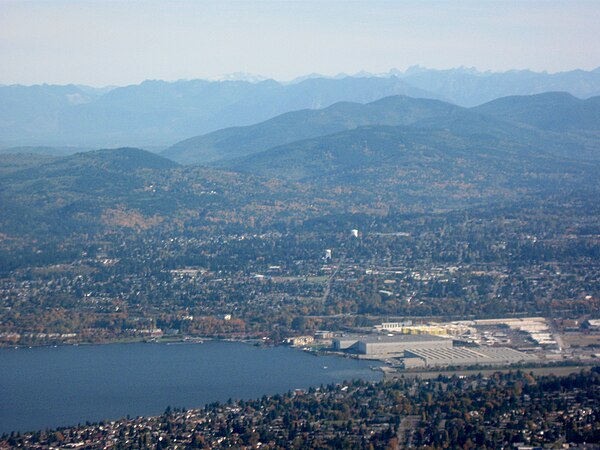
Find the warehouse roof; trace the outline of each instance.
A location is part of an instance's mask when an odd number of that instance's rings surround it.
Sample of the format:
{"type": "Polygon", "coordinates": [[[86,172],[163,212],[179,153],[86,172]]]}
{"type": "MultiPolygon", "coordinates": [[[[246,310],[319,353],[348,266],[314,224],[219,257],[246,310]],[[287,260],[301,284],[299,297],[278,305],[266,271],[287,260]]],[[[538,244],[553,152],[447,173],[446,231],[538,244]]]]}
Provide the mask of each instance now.
{"type": "Polygon", "coordinates": [[[474,362],[488,364],[508,363],[526,361],[532,361],[537,359],[535,356],[527,354],[505,347],[478,347],[472,348],[458,347],[452,348],[443,348],[409,349],[410,354],[423,359],[430,365],[440,365],[466,363],[474,362]]]}
{"type": "Polygon", "coordinates": [[[362,336],[356,339],[367,344],[374,343],[413,343],[437,341],[446,341],[449,339],[433,335],[423,334],[406,335],[402,335],[395,335],[391,336],[387,335],[377,335],[362,336]]]}

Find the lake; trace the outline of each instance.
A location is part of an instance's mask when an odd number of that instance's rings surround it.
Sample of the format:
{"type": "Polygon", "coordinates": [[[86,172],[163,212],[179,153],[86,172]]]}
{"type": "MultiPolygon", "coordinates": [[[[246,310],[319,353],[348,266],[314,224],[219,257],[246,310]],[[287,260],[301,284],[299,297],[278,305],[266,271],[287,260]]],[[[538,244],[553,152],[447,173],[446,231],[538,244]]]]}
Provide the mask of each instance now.
{"type": "Polygon", "coordinates": [[[267,394],[282,393],[297,388],[304,388],[358,378],[373,380],[382,379],[382,373],[369,369],[374,363],[331,356],[315,356],[287,347],[261,348],[242,343],[211,341],[201,344],[120,344],[85,346],[66,346],[25,349],[0,349],[0,432],[35,430],[122,417],[161,414],[167,406],[193,408],[212,402],[232,399],[253,399],[267,394]]]}

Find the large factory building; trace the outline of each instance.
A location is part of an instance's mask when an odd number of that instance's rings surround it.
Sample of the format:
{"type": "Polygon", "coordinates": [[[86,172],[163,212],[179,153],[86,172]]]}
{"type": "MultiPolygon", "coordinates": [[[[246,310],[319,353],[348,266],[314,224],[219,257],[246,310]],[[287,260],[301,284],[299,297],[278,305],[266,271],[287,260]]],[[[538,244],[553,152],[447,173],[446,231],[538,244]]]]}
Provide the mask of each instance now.
{"type": "Polygon", "coordinates": [[[426,349],[447,348],[451,348],[453,344],[451,339],[447,339],[431,335],[409,335],[387,336],[378,336],[374,335],[363,338],[358,341],[357,349],[359,353],[367,355],[392,355],[396,354],[403,355],[408,350],[414,348],[426,349]]]}
{"type": "Polygon", "coordinates": [[[444,338],[438,336],[418,334],[420,335],[370,335],[360,336],[356,335],[338,337],[333,340],[334,348],[339,351],[347,351],[375,358],[387,357],[396,358],[402,358],[402,362],[406,368],[478,365],[502,365],[529,362],[537,360],[535,356],[504,347],[454,347],[452,339],[444,338]]]}
{"type": "Polygon", "coordinates": [[[460,347],[452,347],[454,348],[436,349],[427,349],[421,348],[408,350],[405,354],[403,362],[405,368],[426,367],[436,367],[475,365],[497,366],[536,361],[537,357],[505,347],[476,347],[472,348],[460,347]]]}
{"type": "Polygon", "coordinates": [[[406,350],[414,348],[452,348],[452,340],[430,335],[396,335],[392,336],[380,335],[367,335],[365,336],[352,336],[338,337],[333,340],[334,348],[339,351],[344,350],[350,350],[363,355],[386,355],[403,356],[406,350]]]}

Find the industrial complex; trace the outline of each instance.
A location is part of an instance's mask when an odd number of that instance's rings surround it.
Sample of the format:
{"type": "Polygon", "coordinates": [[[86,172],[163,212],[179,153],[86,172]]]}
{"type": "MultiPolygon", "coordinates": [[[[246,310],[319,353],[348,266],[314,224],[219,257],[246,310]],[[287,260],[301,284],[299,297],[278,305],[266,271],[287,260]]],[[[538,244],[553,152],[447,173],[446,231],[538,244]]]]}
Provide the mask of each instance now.
{"type": "Polygon", "coordinates": [[[473,348],[461,347],[449,347],[451,348],[415,349],[406,350],[403,362],[405,368],[424,367],[432,367],[455,366],[476,365],[495,366],[537,361],[537,357],[505,347],[477,347],[473,348]]]}
{"type": "Polygon", "coordinates": [[[433,367],[464,366],[476,365],[495,366],[538,361],[536,356],[505,347],[474,346],[456,345],[452,338],[425,334],[416,334],[384,335],[373,334],[369,335],[350,335],[333,338],[333,348],[337,351],[342,351],[355,354],[359,357],[376,359],[389,358],[399,359],[401,364],[406,368],[433,367]]]}
{"type": "Polygon", "coordinates": [[[403,355],[406,350],[413,348],[452,348],[452,340],[436,336],[419,334],[417,335],[381,335],[373,334],[364,336],[353,335],[338,337],[333,339],[333,345],[335,350],[350,350],[356,353],[366,355],[403,355]]]}
{"type": "Polygon", "coordinates": [[[296,336],[288,339],[289,344],[303,348],[307,351],[332,352],[356,358],[378,360],[384,363],[385,373],[400,372],[406,369],[421,369],[426,372],[430,369],[476,366],[494,367],[522,365],[533,366],[568,364],[575,362],[594,363],[600,359],[600,319],[573,320],[569,319],[552,320],[542,317],[512,317],[502,318],[444,322],[397,318],[386,318],[377,324],[359,327],[349,327],[343,332],[318,330],[309,336],[296,336]]]}

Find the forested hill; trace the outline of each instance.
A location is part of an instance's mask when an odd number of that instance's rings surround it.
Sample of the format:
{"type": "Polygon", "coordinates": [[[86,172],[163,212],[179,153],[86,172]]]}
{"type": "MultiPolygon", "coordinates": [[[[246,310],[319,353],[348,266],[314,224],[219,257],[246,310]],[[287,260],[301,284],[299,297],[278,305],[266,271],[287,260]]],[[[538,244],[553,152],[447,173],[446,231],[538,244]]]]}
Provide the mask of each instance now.
{"type": "Polygon", "coordinates": [[[3,213],[0,223],[0,231],[10,235],[34,232],[64,233],[128,228],[133,229],[202,227],[237,223],[273,225],[279,221],[300,220],[351,211],[399,210],[416,211],[456,208],[516,200],[527,195],[600,190],[600,162],[566,158],[548,151],[549,141],[533,147],[530,142],[536,135],[529,130],[522,130],[527,139],[509,133],[512,128],[482,127],[483,122],[494,120],[484,117],[473,130],[446,122],[436,129],[411,126],[368,126],[289,144],[243,158],[223,162],[224,168],[182,167],[167,159],[139,149],[118,149],[82,153],[63,158],[46,158],[34,155],[29,163],[23,160],[17,164],[9,155],[0,158],[0,197],[3,213]]]}
{"type": "Polygon", "coordinates": [[[101,227],[101,216],[108,210],[135,204],[140,208],[162,210],[168,207],[168,201],[153,196],[146,179],[155,177],[159,172],[178,167],[176,163],[146,151],[132,148],[122,148],[81,153],[61,158],[53,158],[36,155],[20,155],[16,162],[14,155],[0,155],[0,203],[3,213],[0,222],[4,231],[20,234],[37,230],[61,233],[81,228],[88,229],[101,227]]]}
{"type": "MultiPolygon", "coordinates": [[[[302,186],[253,176],[200,167],[182,167],[167,159],[141,149],[123,148],[82,153],[61,158],[38,155],[0,155],[0,238],[29,236],[35,239],[57,239],[75,233],[101,233],[118,231],[167,230],[236,228],[242,223],[256,226],[290,220],[302,220],[309,212],[308,203],[313,203],[312,214],[317,214],[330,203],[320,199],[318,193],[309,185],[302,186]]],[[[338,203],[334,209],[347,208],[348,204],[338,203]]]]}
{"type": "Polygon", "coordinates": [[[583,130],[600,133],[600,96],[598,96],[583,100],[575,97],[565,92],[551,92],[547,93],[529,96],[514,96],[502,98],[490,102],[473,109],[479,112],[502,119],[531,125],[541,129],[559,132],[583,130]]]}
{"type": "Polygon", "coordinates": [[[188,139],[178,143],[162,152],[164,156],[184,164],[197,163],[203,164],[215,162],[223,166],[229,166],[223,161],[259,153],[276,147],[311,138],[316,138],[363,126],[394,125],[411,125],[434,132],[444,129],[450,129],[469,135],[484,134],[507,137],[522,144],[527,144],[569,158],[600,159],[600,96],[581,101],[567,93],[548,93],[531,96],[502,98],[476,108],[467,109],[437,100],[411,98],[403,96],[392,96],[368,104],[340,103],[321,110],[304,110],[285,114],[252,126],[230,128],[188,139]]]}
{"type": "Polygon", "coordinates": [[[214,161],[212,169],[195,166],[183,167],[169,159],[144,150],[127,148],[86,152],[64,157],[33,155],[0,155],[0,200],[3,214],[0,220],[0,233],[68,233],[78,231],[128,229],[205,227],[238,224],[273,226],[278,221],[302,220],[324,214],[343,214],[349,211],[429,211],[489,204],[498,201],[515,201],[527,195],[553,195],[558,192],[597,192],[600,188],[600,141],[595,123],[597,98],[581,101],[560,93],[498,101],[472,110],[439,101],[393,96],[367,104],[339,103],[323,110],[306,110],[290,113],[251,127],[227,129],[200,139],[208,146],[203,154],[230,158],[214,161]],[[543,127],[548,101],[568,119],[575,114],[585,126],[562,132],[550,126],[543,127]],[[317,137],[297,139],[312,134],[317,137]]]}
{"type": "Polygon", "coordinates": [[[320,110],[304,110],[287,113],[261,123],[245,127],[228,128],[205,135],[188,139],[178,143],[162,152],[163,156],[182,163],[204,163],[243,156],[259,152],[281,145],[304,139],[331,134],[365,125],[407,125],[426,118],[442,116],[461,108],[444,102],[426,99],[417,99],[404,96],[391,96],[365,105],[351,102],[341,102],[320,110]]]}
{"type": "Polygon", "coordinates": [[[405,190],[417,192],[431,191],[431,184],[453,186],[458,196],[463,189],[473,189],[483,195],[488,186],[510,192],[525,186],[542,188],[551,187],[557,180],[575,182],[577,174],[585,177],[591,185],[597,182],[597,163],[600,159],[600,122],[595,122],[597,99],[578,100],[567,94],[549,94],[515,99],[502,99],[476,109],[467,109],[429,100],[387,99],[357,108],[375,109],[383,105],[392,105],[408,125],[395,126],[383,125],[363,126],[327,135],[285,144],[241,158],[217,161],[213,165],[221,168],[283,179],[319,183],[325,186],[351,186],[359,189],[368,186],[382,192],[394,191],[400,185],[405,190]],[[566,123],[574,115],[581,119],[582,127],[561,133],[556,129],[536,127],[531,124],[544,123],[549,114],[548,110],[564,115],[566,123]],[[506,107],[518,103],[520,107],[506,107]]]}
{"type": "Polygon", "coordinates": [[[528,139],[520,140],[518,136],[510,136],[493,127],[486,129],[478,127],[469,132],[462,129],[373,126],[354,129],[323,137],[292,143],[240,159],[222,162],[221,166],[228,169],[270,177],[307,182],[320,185],[325,189],[344,189],[349,192],[368,191],[379,194],[381,199],[386,198],[408,203],[415,198],[440,206],[460,203],[470,199],[509,198],[522,191],[553,189],[559,185],[582,186],[597,186],[599,181],[600,163],[567,159],[547,151],[548,142],[541,141],[538,146],[533,146],[528,139]]]}

